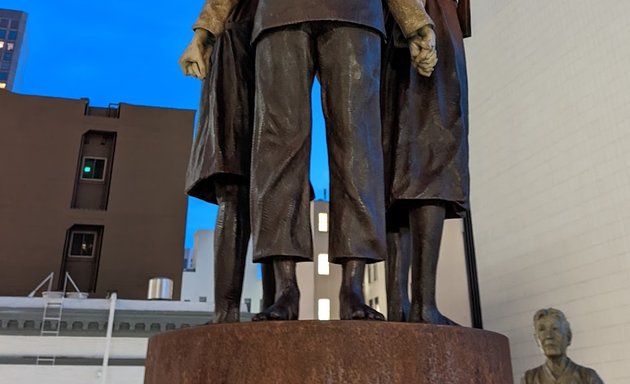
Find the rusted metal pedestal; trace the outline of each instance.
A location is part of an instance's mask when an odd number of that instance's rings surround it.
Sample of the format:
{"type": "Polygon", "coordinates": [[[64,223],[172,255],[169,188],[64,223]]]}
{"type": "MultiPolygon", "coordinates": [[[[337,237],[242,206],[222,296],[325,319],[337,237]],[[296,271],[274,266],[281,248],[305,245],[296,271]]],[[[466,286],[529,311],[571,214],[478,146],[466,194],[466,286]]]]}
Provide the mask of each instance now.
{"type": "Polygon", "coordinates": [[[500,334],[470,328],[398,323],[351,321],[292,321],[209,325],[162,333],[151,338],[146,363],[145,384],[198,384],[215,383],[238,384],[319,384],[323,383],[436,384],[505,384],[513,382],[508,339],[500,334]]]}

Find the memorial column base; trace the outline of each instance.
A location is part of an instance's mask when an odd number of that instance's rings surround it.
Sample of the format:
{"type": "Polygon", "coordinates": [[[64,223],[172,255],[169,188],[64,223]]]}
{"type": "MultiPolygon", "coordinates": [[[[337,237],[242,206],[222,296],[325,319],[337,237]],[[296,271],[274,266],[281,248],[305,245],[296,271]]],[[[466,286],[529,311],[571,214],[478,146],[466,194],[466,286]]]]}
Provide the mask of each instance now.
{"type": "Polygon", "coordinates": [[[150,338],[146,363],[145,384],[198,384],[215,383],[238,384],[319,384],[324,383],[435,384],[509,384],[513,381],[508,339],[500,334],[471,328],[404,323],[363,321],[281,321],[250,323],[215,324],[162,333],[150,338]]]}

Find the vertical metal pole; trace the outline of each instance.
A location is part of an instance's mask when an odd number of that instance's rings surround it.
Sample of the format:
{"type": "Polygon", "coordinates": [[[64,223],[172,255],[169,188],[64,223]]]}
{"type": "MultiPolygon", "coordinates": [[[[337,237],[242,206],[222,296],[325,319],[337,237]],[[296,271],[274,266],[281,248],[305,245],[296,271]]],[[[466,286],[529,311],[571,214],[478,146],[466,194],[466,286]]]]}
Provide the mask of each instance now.
{"type": "Polygon", "coordinates": [[[463,220],[464,228],[464,239],[467,273],[468,279],[470,308],[471,312],[472,326],[475,328],[483,329],[481,306],[476,261],[476,256],[473,236],[472,219],[470,209],[467,209],[466,214],[463,220]]]}
{"type": "Polygon", "coordinates": [[[107,377],[108,369],[109,357],[111,346],[111,340],[113,331],[115,310],[117,298],[117,292],[112,292],[110,298],[110,306],[109,313],[106,339],[105,344],[105,349],[103,358],[102,369],[102,374],[101,378],[102,380],[102,384],[107,384],[107,377]]]}

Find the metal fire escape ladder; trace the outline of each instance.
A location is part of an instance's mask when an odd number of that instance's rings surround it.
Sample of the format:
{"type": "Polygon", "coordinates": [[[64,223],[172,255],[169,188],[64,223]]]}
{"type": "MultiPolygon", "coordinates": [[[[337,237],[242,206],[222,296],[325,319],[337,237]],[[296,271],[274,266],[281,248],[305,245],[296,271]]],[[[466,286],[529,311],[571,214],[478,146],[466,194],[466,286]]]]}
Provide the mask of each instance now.
{"type": "MultiPolygon", "coordinates": [[[[59,336],[61,325],[61,320],[63,312],[63,297],[59,298],[46,298],[46,299],[40,331],[40,336],[44,336],[48,337],[53,336],[59,336]]],[[[56,359],[55,355],[37,355],[36,365],[55,365],[56,359]]]]}
{"type": "MultiPolygon", "coordinates": [[[[40,330],[40,336],[58,336],[60,331],[60,325],[63,309],[63,294],[61,297],[45,296],[45,302],[40,330]]],[[[54,273],[50,273],[47,278],[38,285],[27,297],[33,297],[44,284],[48,283],[47,293],[52,294],[52,284],[54,276],[54,273]]],[[[36,365],[55,365],[55,356],[42,355],[38,355],[36,359],[36,365]]]]}
{"type": "MultiPolygon", "coordinates": [[[[63,313],[63,302],[67,292],[68,282],[72,285],[76,292],[80,292],[80,291],[70,276],[66,271],[64,282],[63,292],[56,292],[61,294],[58,297],[53,295],[46,298],[40,330],[40,336],[44,337],[59,336],[61,328],[61,320],[63,313]]],[[[52,355],[38,355],[36,361],[36,365],[55,365],[56,361],[56,356],[52,355]]],[[[28,297],[33,297],[36,291],[48,281],[48,292],[53,293],[51,290],[54,273],[51,273],[28,297]]]]}

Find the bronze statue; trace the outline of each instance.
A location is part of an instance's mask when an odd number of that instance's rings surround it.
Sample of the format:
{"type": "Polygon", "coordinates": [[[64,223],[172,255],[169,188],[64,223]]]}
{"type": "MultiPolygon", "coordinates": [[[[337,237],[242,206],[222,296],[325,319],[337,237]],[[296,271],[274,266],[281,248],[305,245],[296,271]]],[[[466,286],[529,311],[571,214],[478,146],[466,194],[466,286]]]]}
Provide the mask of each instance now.
{"type": "MultiPolygon", "coordinates": [[[[240,305],[247,248],[250,235],[249,200],[249,175],[254,103],[254,52],[249,43],[257,0],[249,0],[240,2],[228,16],[225,32],[215,40],[203,35],[204,31],[198,29],[191,43],[182,56],[180,63],[185,73],[203,80],[197,132],[191,153],[187,176],[186,190],[189,195],[218,205],[219,209],[216,223],[214,245],[215,323],[238,322],[240,318],[240,305]],[[192,60],[195,64],[189,65],[192,60]]],[[[263,263],[263,306],[273,303],[275,285],[271,266],[263,263]]]]}
{"type": "Polygon", "coordinates": [[[521,381],[522,384],[603,384],[602,380],[594,370],[577,364],[570,360],[566,353],[567,347],[571,344],[572,336],[570,325],[562,311],[552,308],[538,310],[533,318],[536,341],[546,356],[546,362],[539,367],[526,371],[521,381]]]}
{"type": "MultiPolygon", "coordinates": [[[[468,202],[469,181],[468,164],[468,115],[467,76],[462,31],[469,23],[460,26],[456,2],[452,0],[427,0],[425,7],[434,24],[437,41],[436,49],[439,60],[430,77],[419,76],[410,64],[410,53],[405,48],[404,36],[391,17],[387,22],[389,39],[385,48],[382,81],[383,133],[387,198],[388,243],[387,279],[388,317],[389,321],[405,321],[447,325],[456,325],[453,321],[441,314],[437,307],[435,296],[437,266],[444,219],[464,215],[468,202]],[[408,296],[408,276],[410,265],[412,269],[411,303],[408,296]]],[[[467,6],[467,2],[461,0],[459,6],[467,6]]]]}
{"type": "MultiPolygon", "coordinates": [[[[343,274],[340,296],[342,319],[383,319],[382,315],[364,304],[362,288],[365,263],[383,260],[386,252],[384,198],[379,96],[380,48],[385,31],[381,0],[260,0],[256,11],[252,41],[256,48],[256,92],[254,133],[252,152],[250,201],[255,262],[269,261],[273,263],[276,281],[276,302],[254,318],[258,320],[289,320],[298,318],[299,291],[295,275],[296,261],[312,261],[312,243],[310,230],[308,172],[310,145],[310,92],[315,75],[320,79],[326,124],[331,177],[330,248],[331,261],[342,264],[343,274]]],[[[387,0],[390,9],[408,42],[413,65],[422,75],[429,76],[437,60],[434,47],[435,37],[430,19],[424,9],[422,0],[387,0]]],[[[204,44],[223,32],[226,18],[239,0],[207,0],[196,27],[196,39],[190,49],[201,52],[204,44]]],[[[200,54],[191,55],[184,65],[190,74],[202,73],[200,54]]]]}

